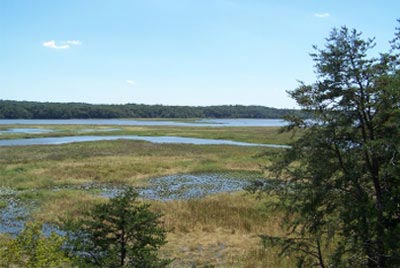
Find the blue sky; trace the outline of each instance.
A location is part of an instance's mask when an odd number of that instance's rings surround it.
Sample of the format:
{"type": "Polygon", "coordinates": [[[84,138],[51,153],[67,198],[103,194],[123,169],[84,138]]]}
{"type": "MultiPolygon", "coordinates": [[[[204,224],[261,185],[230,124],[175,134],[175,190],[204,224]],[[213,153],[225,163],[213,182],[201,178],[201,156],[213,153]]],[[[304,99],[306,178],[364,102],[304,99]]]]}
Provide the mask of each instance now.
{"type": "Polygon", "coordinates": [[[294,89],[298,85],[297,80],[312,82],[315,78],[309,54],[313,44],[322,45],[331,28],[344,25],[361,30],[365,36],[376,37],[378,51],[388,50],[388,40],[393,38],[394,28],[398,26],[396,19],[400,18],[400,0],[371,1],[329,0],[278,1],[256,0],[67,0],[0,0],[0,99],[71,102],[108,103],[137,103],[175,105],[204,105],[237,104],[292,108],[296,105],[287,95],[286,90],[294,89]]]}

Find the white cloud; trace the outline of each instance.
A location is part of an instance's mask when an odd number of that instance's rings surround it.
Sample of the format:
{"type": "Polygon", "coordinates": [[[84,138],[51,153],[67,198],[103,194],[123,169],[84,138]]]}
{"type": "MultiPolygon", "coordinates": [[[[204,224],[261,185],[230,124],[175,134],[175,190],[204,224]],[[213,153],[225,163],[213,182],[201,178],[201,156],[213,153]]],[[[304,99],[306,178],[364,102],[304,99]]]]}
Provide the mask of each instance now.
{"type": "Polygon", "coordinates": [[[126,83],[133,86],[134,84],[135,86],[136,82],[132,80],[126,80],[126,83]]]}
{"type": "Polygon", "coordinates": [[[54,49],[68,49],[72,47],[70,46],[77,45],[81,45],[82,43],[81,41],[77,40],[72,40],[62,41],[57,45],[55,40],[52,40],[41,43],[45,47],[46,47],[54,49]]]}
{"type": "Polygon", "coordinates": [[[64,42],[67,44],[74,45],[80,45],[83,43],[79,40],[69,40],[64,42]]]}
{"type": "Polygon", "coordinates": [[[41,44],[45,47],[56,49],[69,49],[70,47],[70,45],[69,44],[61,45],[56,45],[56,44],[55,40],[49,40],[51,41],[44,42],[41,44]]]}
{"type": "Polygon", "coordinates": [[[315,12],[314,17],[321,18],[326,18],[330,17],[330,14],[328,13],[316,13],[315,12]]]}

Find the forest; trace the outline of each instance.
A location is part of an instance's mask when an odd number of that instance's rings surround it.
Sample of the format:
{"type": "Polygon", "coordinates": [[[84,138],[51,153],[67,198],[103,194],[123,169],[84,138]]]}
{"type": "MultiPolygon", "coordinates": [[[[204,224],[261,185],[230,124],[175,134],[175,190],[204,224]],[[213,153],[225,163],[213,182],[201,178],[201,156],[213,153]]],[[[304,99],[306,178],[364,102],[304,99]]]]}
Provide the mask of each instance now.
{"type": "Polygon", "coordinates": [[[256,119],[269,118],[279,119],[289,115],[296,115],[305,118],[305,113],[291,109],[280,109],[261,106],[228,105],[216,106],[173,106],[157,105],[135,104],[112,105],[100,104],[74,103],[33,102],[26,101],[0,100],[0,119],[87,119],[102,118],[106,119],[111,118],[252,118],[256,119]]]}

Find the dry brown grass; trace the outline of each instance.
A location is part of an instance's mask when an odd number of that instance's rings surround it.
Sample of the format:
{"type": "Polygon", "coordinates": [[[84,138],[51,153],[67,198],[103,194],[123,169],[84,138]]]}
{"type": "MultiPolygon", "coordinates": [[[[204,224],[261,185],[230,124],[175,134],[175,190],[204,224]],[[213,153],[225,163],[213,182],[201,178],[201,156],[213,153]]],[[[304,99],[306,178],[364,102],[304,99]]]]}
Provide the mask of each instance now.
{"type": "Polygon", "coordinates": [[[77,190],[59,190],[61,191],[51,192],[46,191],[44,196],[38,201],[41,203],[40,208],[33,212],[34,219],[40,222],[55,223],[55,224],[59,223],[62,218],[73,218],[80,217],[84,211],[88,211],[95,204],[105,200],[98,197],[90,194],[86,192],[77,190]]]}
{"type": "Polygon", "coordinates": [[[265,208],[265,201],[257,200],[253,195],[241,193],[234,194],[221,194],[199,199],[165,202],[153,202],[153,209],[164,214],[163,221],[169,232],[167,237],[169,242],[162,250],[162,255],[177,258],[171,267],[290,267],[292,263],[279,260],[276,250],[262,248],[259,234],[281,235],[280,215],[272,215],[265,208]]]}
{"type": "MultiPolygon", "coordinates": [[[[200,199],[161,202],[157,201],[150,201],[152,210],[163,213],[162,221],[168,231],[167,238],[168,243],[161,249],[160,254],[166,257],[176,259],[170,267],[293,267],[292,261],[278,258],[278,252],[274,249],[263,249],[259,235],[267,233],[271,235],[282,235],[281,223],[279,214],[271,214],[266,208],[266,203],[274,201],[274,197],[262,201],[247,193],[241,192],[228,194],[219,194],[200,199]]],[[[35,219],[40,221],[57,223],[60,217],[79,217],[82,212],[90,208],[93,204],[105,201],[104,198],[97,197],[87,192],[72,190],[64,190],[56,192],[44,191],[41,201],[42,205],[34,214],[35,219]]]]}

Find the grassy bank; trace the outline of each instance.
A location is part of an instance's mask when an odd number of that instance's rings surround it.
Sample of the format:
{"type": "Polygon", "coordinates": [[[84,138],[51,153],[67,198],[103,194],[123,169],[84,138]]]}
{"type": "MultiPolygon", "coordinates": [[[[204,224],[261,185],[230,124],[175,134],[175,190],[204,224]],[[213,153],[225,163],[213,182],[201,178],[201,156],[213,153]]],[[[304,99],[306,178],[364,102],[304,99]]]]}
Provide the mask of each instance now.
{"type": "MultiPolygon", "coordinates": [[[[71,136],[84,135],[130,135],[153,136],[175,136],[214,139],[223,139],[243,142],[258,143],[283,144],[287,144],[300,133],[280,133],[280,127],[187,127],[165,126],[117,126],[113,125],[107,126],[95,126],[69,125],[65,126],[55,125],[46,125],[39,128],[54,130],[48,133],[34,134],[9,133],[0,135],[0,139],[20,138],[43,137],[71,136]],[[114,131],[108,131],[111,129],[119,129],[114,131]]],[[[1,127],[4,129],[22,127],[19,125],[9,125],[1,127]]],[[[34,125],[23,125],[27,128],[37,128],[40,126],[34,125]]]]}
{"type": "Polygon", "coordinates": [[[100,182],[123,183],[135,185],[142,183],[146,179],[151,177],[181,173],[213,172],[230,171],[247,171],[260,172],[260,167],[271,161],[266,157],[261,158],[255,157],[264,152],[276,152],[276,150],[263,148],[217,145],[154,144],[146,142],[122,140],[116,141],[90,142],[48,146],[34,146],[0,147],[0,186],[16,188],[47,188],[62,185],[90,182],[100,182]]]}

